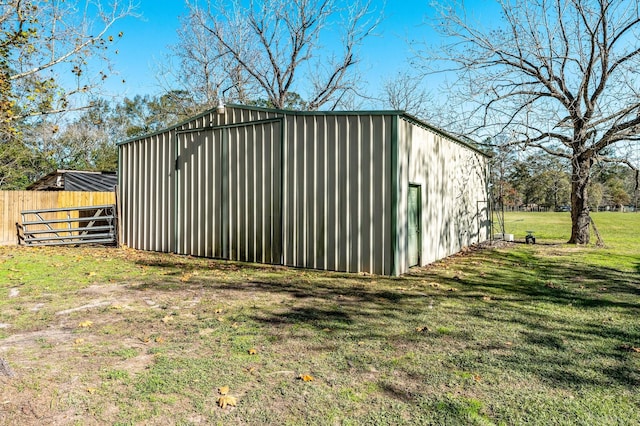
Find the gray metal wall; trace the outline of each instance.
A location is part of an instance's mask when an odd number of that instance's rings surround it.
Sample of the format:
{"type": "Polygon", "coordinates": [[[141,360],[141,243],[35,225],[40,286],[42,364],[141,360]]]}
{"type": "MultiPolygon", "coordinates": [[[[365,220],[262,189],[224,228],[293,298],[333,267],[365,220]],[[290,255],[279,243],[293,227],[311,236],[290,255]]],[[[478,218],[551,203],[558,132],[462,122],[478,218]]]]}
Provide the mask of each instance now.
{"type": "Polygon", "coordinates": [[[284,265],[353,272],[367,272],[379,274],[392,274],[391,214],[392,210],[391,183],[393,179],[391,163],[393,116],[377,114],[314,114],[287,117],[284,153],[284,204],[283,209],[284,265]]]}
{"type": "Polygon", "coordinates": [[[407,210],[408,188],[410,184],[419,185],[421,189],[421,211],[422,209],[420,264],[424,265],[451,255],[472,244],[484,241],[489,238],[490,220],[487,190],[488,157],[433,130],[407,119],[400,119],[398,136],[399,146],[398,172],[400,181],[398,199],[398,259],[397,266],[399,274],[408,270],[407,247],[407,210]]]}
{"type": "Polygon", "coordinates": [[[119,169],[120,241],[130,247],[143,250],[170,252],[174,251],[175,245],[175,193],[174,188],[175,132],[168,132],[125,143],[119,146],[119,169]]]}
{"type": "Polygon", "coordinates": [[[282,243],[280,203],[281,181],[281,120],[278,114],[268,111],[227,108],[225,114],[219,115],[214,111],[204,114],[164,132],[124,143],[119,146],[120,163],[121,241],[126,245],[137,249],[271,263],[281,263],[282,243]]]}

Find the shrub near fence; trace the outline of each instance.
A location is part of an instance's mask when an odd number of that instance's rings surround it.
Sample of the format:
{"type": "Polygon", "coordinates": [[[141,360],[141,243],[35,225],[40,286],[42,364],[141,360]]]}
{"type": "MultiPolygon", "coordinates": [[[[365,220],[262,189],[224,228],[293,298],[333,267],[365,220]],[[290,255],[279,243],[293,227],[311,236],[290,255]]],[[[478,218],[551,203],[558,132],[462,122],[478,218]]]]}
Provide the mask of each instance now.
{"type": "Polygon", "coordinates": [[[26,210],[102,205],[115,204],[115,192],[109,192],[51,191],[0,191],[0,245],[14,245],[18,243],[16,228],[16,223],[21,223],[21,211],[26,210]]]}

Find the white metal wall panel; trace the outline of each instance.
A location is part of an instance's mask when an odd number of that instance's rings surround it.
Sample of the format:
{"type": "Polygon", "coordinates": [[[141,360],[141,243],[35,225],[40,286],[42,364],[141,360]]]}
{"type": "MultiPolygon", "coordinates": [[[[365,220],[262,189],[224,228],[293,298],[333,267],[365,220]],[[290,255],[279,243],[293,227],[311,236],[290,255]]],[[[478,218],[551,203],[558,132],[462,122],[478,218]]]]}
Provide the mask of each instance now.
{"type": "Polygon", "coordinates": [[[390,159],[393,116],[360,114],[287,115],[284,160],[284,264],[293,266],[343,271],[388,274],[392,273],[391,210],[391,194],[388,187],[392,179],[390,159]]]}
{"type": "Polygon", "coordinates": [[[461,251],[463,247],[487,240],[489,235],[489,217],[487,199],[487,157],[442,135],[407,120],[399,120],[399,162],[400,190],[398,198],[398,227],[399,273],[405,272],[408,268],[406,229],[407,223],[407,202],[409,184],[420,185],[422,194],[421,247],[421,266],[461,251]]]}

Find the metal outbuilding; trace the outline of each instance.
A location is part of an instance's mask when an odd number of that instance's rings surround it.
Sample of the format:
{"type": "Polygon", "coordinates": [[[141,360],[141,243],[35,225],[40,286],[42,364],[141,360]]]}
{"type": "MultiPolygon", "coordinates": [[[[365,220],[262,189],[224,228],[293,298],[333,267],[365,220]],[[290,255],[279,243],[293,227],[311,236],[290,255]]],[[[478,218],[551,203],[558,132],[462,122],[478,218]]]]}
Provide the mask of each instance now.
{"type": "Polygon", "coordinates": [[[57,170],[50,173],[28,186],[26,189],[36,191],[78,191],[101,192],[113,192],[117,184],[117,177],[115,172],[104,172],[65,170],[57,170]]]}
{"type": "Polygon", "coordinates": [[[136,249],[339,271],[399,275],[415,265],[424,265],[455,253],[466,246],[487,240],[490,234],[490,217],[488,201],[488,156],[470,145],[403,112],[397,111],[337,112],[297,112],[233,105],[228,105],[224,109],[212,110],[161,132],[119,143],[120,242],[136,249]]]}

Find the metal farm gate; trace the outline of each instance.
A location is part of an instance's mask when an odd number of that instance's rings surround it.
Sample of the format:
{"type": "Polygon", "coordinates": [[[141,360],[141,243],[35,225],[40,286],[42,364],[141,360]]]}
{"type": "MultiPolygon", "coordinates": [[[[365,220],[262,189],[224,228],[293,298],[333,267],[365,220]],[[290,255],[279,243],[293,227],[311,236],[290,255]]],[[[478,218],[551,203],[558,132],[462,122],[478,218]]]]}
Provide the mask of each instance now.
{"type": "Polygon", "coordinates": [[[15,223],[18,229],[19,244],[45,246],[79,244],[116,244],[116,210],[115,205],[97,206],[58,208],[31,210],[25,210],[21,212],[22,224],[15,223]]]}

